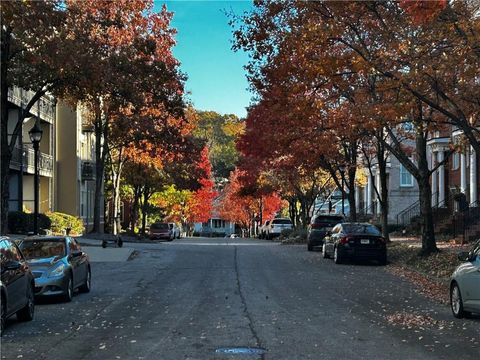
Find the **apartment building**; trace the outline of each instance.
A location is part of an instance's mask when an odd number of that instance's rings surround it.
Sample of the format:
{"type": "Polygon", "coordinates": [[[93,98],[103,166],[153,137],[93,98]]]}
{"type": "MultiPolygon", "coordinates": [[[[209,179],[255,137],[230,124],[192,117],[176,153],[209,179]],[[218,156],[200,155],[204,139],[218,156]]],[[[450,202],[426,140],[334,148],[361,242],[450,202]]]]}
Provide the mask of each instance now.
{"type": "MultiPolygon", "coordinates": [[[[86,231],[92,230],[93,225],[95,187],[95,145],[96,141],[92,126],[88,118],[88,111],[79,104],[75,108],[60,100],[57,106],[56,172],[57,176],[56,185],[56,210],[62,212],[74,215],[83,219],[86,231]]],[[[102,227],[104,221],[102,215],[101,221],[102,227]]],[[[103,207],[103,198],[100,205],[103,207]]]]}

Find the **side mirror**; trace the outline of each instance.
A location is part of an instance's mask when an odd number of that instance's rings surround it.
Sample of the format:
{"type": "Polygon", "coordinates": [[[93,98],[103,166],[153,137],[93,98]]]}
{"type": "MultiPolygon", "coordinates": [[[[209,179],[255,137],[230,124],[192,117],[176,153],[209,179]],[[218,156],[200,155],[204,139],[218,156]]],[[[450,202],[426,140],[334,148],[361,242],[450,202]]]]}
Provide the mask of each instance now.
{"type": "Polygon", "coordinates": [[[83,255],[83,252],[78,250],[75,250],[77,251],[73,251],[71,254],[71,257],[74,258],[79,257],[83,255]]]}
{"type": "Polygon", "coordinates": [[[467,252],[460,252],[458,255],[458,259],[463,262],[470,261],[470,254],[467,252]]]}

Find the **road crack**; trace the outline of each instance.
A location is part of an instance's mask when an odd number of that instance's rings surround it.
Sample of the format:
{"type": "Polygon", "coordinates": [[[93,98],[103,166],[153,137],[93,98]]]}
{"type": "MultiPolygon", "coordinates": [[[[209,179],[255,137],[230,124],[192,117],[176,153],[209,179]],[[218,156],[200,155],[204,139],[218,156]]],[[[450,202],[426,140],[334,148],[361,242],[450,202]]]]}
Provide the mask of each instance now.
{"type": "MultiPolygon", "coordinates": [[[[238,292],[240,297],[243,309],[243,313],[248,321],[248,325],[253,336],[255,340],[255,346],[259,348],[264,348],[261,340],[255,328],[253,319],[248,309],[247,303],[243,292],[240,280],[238,264],[238,248],[239,247],[235,246],[234,251],[234,255],[235,273],[238,292]]],[[[260,359],[265,360],[265,354],[262,354],[260,359]]]]}

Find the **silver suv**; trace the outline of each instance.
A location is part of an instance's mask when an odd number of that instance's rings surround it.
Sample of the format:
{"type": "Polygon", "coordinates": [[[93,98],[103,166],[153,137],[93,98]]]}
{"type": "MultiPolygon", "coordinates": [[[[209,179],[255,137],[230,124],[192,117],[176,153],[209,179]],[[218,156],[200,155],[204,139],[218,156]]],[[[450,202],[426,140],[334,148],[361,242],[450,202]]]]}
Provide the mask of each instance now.
{"type": "Polygon", "coordinates": [[[480,313],[480,240],[478,240],[470,252],[460,253],[458,257],[463,263],[457,267],[452,275],[450,285],[450,302],[453,315],[458,318],[469,316],[471,312],[480,313]]]}
{"type": "Polygon", "coordinates": [[[283,230],[288,229],[292,229],[293,225],[290,219],[286,218],[274,218],[267,227],[266,235],[267,239],[271,240],[275,237],[279,236],[283,230]]]}

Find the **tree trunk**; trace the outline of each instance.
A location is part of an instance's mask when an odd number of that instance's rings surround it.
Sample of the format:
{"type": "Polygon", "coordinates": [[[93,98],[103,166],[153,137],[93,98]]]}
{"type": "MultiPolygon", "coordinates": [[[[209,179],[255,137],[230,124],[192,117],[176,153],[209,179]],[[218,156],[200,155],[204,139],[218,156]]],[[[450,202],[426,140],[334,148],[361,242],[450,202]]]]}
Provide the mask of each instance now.
{"type": "Polygon", "coordinates": [[[0,177],[0,235],[5,235],[7,232],[7,224],[9,193],[9,168],[12,154],[9,147],[8,140],[8,85],[7,81],[8,61],[10,54],[10,46],[11,34],[8,28],[1,26],[1,47],[0,94],[0,150],[1,154],[0,177]]]}
{"type": "Polygon", "coordinates": [[[134,189],[134,196],[132,205],[131,218],[131,225],[130,225],[132,234],[133,233],[135,233],[135,226],[136,228],[139,212],[139,199],[141,194],[140,191],[140,186],[135,186],[134,189]]]}
{"type": "Polygon", "coordinates": [[[148,201],[150,196],[150,192],[149,188],[145,186],[143,189],[142,193],[143,197],[142,204],[142,224],[141,233],[144,237],[146,230],[147,213],[148,207],[148,201]]]}
{"type": "Polygon", "coordinates": [[[419,188],[419,198],[420,204],[421,224],[422,248],[421,255],[428,255],[438,251],[435,238],[434,229],[433,214],[431,200],[432,193],[431,192],[430,179],[431,173],[428,166],[427,155],[427,145],[426,136],[421,133],[417,133],[416,140],[416,149],[418,157],[418,176],[417,180],[419,188]]]}
{"type": "Polygon", "coordinates": [[[349,190],[348,197],[347,196],[348,199],[350,211],[349,215],[350,221],[355,222],[357,221],[356,201],[355,196],[355,190],[356,192],[355,185],[356,167],[353,166],[348,168],[348,181],[347,185],[349,190]]]}
{"type": "MultiPolygon", "coordinates": [[[[385,148],[381,142],[382,141],[377,141],[377,158],[378,170],[380,174],[380,182],[381,184],[380,195],[381,217],[380,217],[382,229],[382,235],[388,243],[390,241],[389,237],[388,224],[389,205],[388,192],[387,173],[386,169],[387,161],[385,154],[385,148]]],[[[383,136],[381,132],[379,136],[383,136]]]]}
{"type": "Polygon", "coordinates": [[[94,209],[94,216],[92,233],[103,233],[103,229],[101,227],[102,203],[103,190],[104,176],[105,152],[106,140],[103,136],[105,132],[103,130],[104,126],[102,118],[102,112],[100,108],[100,103],[95,110],[95,120],[94,124],[95,136],[95,147],[96,171],[95,186],[94,209]],[[102,144],[102,139],[103,137],[104,144],[102,144]]]}

